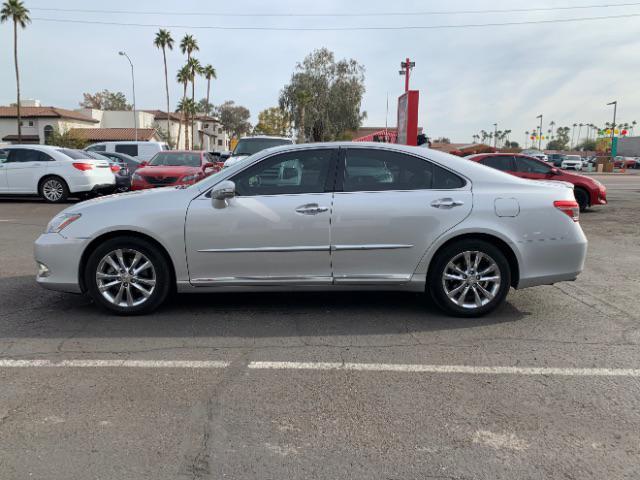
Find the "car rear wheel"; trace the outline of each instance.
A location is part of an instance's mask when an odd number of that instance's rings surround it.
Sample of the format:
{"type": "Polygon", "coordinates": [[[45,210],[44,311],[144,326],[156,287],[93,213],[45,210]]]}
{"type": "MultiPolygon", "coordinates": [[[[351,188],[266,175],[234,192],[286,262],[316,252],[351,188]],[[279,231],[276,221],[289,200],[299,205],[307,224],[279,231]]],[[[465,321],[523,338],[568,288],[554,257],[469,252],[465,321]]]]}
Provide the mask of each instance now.
{"type": "Polygon", "coordinates": [[[494,310],[504,301],[511,284],[511,274],[509,264],[503,253],[496,247],[487,241],[481,240],[469,239],[453,243],[440,252],[435,259],[429,274],[428,287],[432,297],[440,308],[449,314],[461,317],[476,317],[484,315],[494,310]]]}
{"type": "Polygon", "coordinates": [[[574,190],[574,195],[578,204],[579,204],[580,211],[582,212],[586,211],[589,206],[589,197],[586,191],[583,190],[579,188],[574,190]]]}
{"type": "Polygon", "coordinates": [[[142,239],[127,237],[118,237],[105,242],[90,254],[85,271],[85,284],[91,297],[100,306],[119,315],[134,315],[150,313],[159,307],[166,298],[170,290],[171,276],[168,262],[153,244],[142,239]]]}
{"type": "Polygon", "coordinates": [[[39,190],[39,195],[46,201],[50,203],[60,203],[66,201],[69,195],[69,190],[65,181],[60,177],[45,177],[40,183],[39,190]]]}

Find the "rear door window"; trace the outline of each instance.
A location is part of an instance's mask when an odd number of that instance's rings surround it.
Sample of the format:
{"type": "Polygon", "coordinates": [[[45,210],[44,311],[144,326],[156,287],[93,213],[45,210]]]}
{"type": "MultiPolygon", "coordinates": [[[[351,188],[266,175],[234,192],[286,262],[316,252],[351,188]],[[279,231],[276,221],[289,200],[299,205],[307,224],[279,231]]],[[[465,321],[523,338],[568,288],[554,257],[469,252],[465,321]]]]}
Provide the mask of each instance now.
{"type": "Polygon", "coordinates": [[[123,153],[131,156],[136,157],[138,156],[138,145],[134,144],[116,144],[115,147],[115,152],[119,153],[123,153]]]}
{"type": "Polygon", "coordinates": [[[8,162],[22,163],[31,162],[36,162],[40,160],[40,153],[38,150],[24,149],[15,149],[10,151],[8,158],[8,162]]]}
{"type": "Polygon", "coordinates": [[[498,156],[492,156],[484,158],[479,162],[485,165],[502,171],[515,171],[514,161],[512,156],[508,155],[502,155],[498,156]]]}

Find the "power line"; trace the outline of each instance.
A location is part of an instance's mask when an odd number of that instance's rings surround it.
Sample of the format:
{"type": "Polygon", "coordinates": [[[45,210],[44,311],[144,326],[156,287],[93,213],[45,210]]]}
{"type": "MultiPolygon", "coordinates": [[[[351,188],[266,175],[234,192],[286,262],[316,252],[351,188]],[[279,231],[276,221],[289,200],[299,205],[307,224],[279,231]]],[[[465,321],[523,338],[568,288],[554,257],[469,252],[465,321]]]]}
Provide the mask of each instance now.
{"type": "Polygon", "coordinates": [[[113,26],[142,27],[188,29],[231,30],[276,31],[333,31],[410,30],[426,30],[492,27],[549,24],[592,21],[601,20],[622,19],[640,17],[640,13],[618,15],[561,19],[512,22],[492,23],[458,24],[449,25],[375,26],[333,27],[272,27],[250,26],[223,26],[201,25],[183,25],[149,24],[132,23],[101,21],[44,18],[32,17],[32,20],[61,23],[86,24],[113,26]]]}
{"type": "Polygon", "coordinates": [[[33,11],[43,11],[73,13],[123,14],[138,15],[156,15],[189,16],[240,17],[376,17],[399,16],[436,15],[492,14],[509,13],[543,12],[552,11],[580,10],[598,8],[610,8],[636,6],[640,5],[640,2],[628,2],[626,3],[604,4],[597,4],[577,6],[544,7],[530,8],[500,9],[470,10],[451,10],[404,12],[370,12],[348,13],[220,13],[212,12],[148,11],[92,9],[79,9],[49,8],[43,7],[29,8],[33,11]]]}

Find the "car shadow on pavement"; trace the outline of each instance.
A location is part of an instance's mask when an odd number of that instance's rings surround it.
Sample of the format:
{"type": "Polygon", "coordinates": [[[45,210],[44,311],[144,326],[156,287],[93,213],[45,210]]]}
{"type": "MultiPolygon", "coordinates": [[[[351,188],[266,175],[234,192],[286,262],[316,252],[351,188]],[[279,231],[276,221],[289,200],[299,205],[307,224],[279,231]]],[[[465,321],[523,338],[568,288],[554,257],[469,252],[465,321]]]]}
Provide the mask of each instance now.
{"type": "Polygon", "coordinates": [[[330,292],[210,293],[173,295],[156,313],[144,316],[115,316],[98,308],[87,296],[60,293],[45,290],[38,286],[32,277],[0,277],[0,339],[11,337],[58,337],[77,331],[84,337],[209,337],[214,336],[254,338],[261,337],[325,336],[338,335],[376,335],[460,329],[515,322],[527,315],[507,302],[495,312],[482,318],[465,319],[446,316],[422,294],[395,292],[330,292]]]}

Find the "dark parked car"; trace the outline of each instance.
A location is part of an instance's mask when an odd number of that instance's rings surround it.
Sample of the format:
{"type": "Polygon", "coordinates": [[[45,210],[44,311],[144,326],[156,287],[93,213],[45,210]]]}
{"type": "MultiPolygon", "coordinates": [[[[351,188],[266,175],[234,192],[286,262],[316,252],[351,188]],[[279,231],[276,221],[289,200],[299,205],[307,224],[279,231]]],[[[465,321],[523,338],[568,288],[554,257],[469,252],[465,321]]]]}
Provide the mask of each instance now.
{"type": "Polygon", "coordinates": [[[582,212],[590,206],[607,204],[606,187],[596,180],[589,177],[561,170],[541,160],[521,154],[494,153],[472,155],[465,158],[474,161],[519,177],[535,180],[549,180],[569,182],[574,185],[574,194],[582,212]]]}
{"type": "Polygon", "coordinates": [[[116,173],[116,180],[119,181],[119,176],[124,178],[121,179],[123,186],[127,188],[118,191],[126,191],[130,189],[131,177],[136,170],[140,167],[142,162],[134,157],[123,153],[111,152],[99,152],[99,155],[106,157],[111,161],[116,163],[120,167],[120,171],[116,173]]]}
{"type": "Polygon", "coordinates": [[[109,161],[116,180],[115,192],[124,192],[130,190],[131,184],[131,177],[134,171],[140,166],[140,162],[136,159],[128,155],[119,153],[87,151],[84,151],[92,158],[109,161]]]}

